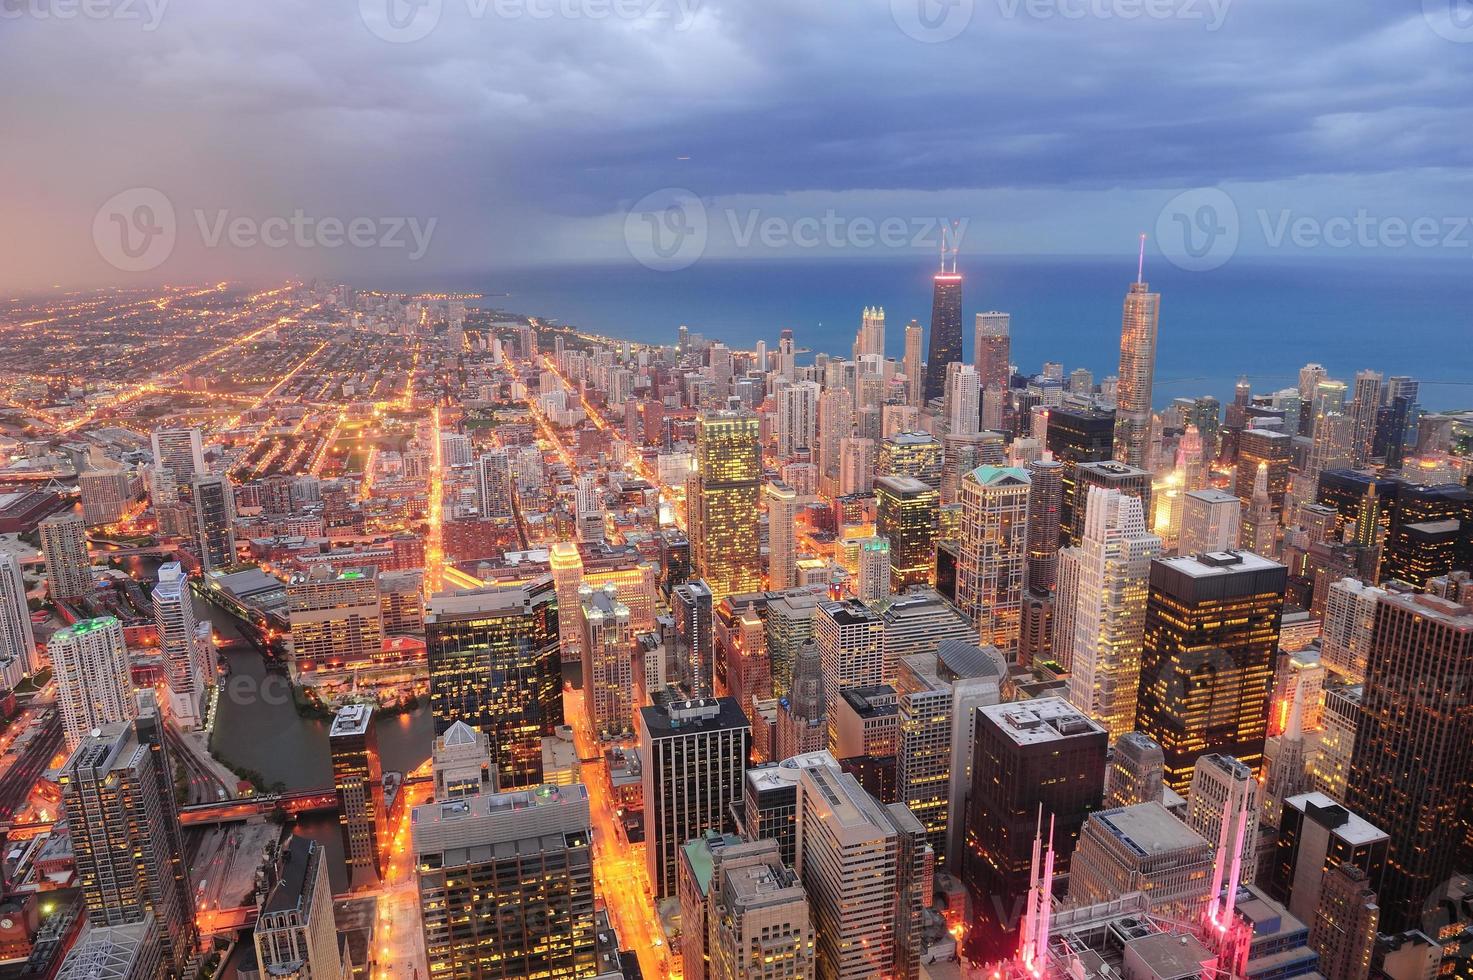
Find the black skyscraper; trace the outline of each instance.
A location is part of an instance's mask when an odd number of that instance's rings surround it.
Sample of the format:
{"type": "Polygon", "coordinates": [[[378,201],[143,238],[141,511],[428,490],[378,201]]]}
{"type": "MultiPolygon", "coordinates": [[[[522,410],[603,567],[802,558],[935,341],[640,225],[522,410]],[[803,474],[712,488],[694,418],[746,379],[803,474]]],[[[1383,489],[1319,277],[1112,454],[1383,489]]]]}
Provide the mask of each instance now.
{"type": "Polygon", "coordinates": [[[952,271],[945,271],[943,259],[943,269],[934,276],[933,303],[924,395],[926,400],[943,396],[948,363],[961,361],[962,356],[962,339],[961,298],[963,277],[955,271],[954,260],[952,271]]]}

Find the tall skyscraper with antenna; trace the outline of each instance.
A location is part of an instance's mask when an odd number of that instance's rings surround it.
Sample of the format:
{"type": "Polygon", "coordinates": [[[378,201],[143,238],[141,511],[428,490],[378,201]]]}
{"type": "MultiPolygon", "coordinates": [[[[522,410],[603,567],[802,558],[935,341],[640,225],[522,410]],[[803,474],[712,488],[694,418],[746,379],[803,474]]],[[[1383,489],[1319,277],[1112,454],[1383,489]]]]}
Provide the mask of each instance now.
{"type": "Polygon", "coordinates": [[[933,303],[924,395],[924,402],[943,395],[948,364],[961,360],[963,345],[961,311],[963,276],[957,272],[957,239],[951,229],[943,227],[940,268],[933,280],[933,303]]]}
{"type": "Polygon", "coordinates": [[[1136,467],[1145,467],[1151,424],[1152,396],[1160,302],[1160,294],[1150,292],[1143,278],[1145,235],[1140,237],[1140,255],[1137,280],[1131,285],[1124,301],[1114,441],[1114,458],[1136,467]]]}

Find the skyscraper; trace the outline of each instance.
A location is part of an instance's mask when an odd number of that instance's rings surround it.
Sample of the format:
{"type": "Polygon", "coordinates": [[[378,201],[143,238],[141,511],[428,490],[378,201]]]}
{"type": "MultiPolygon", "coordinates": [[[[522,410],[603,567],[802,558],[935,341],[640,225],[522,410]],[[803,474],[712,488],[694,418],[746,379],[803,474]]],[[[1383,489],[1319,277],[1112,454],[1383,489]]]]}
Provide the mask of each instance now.
{"type": "Polygon", "coordinates": [[[1204,489],[1187,492],[1183,497],[1181,527],[1178,551],[1182,556],[1229,550],[1238,547],[1242,509],[1242,504],[1237,496],[1216,489],[1204,489]]]}
{"type": "Polygon", "coordinates": [[[944,446],[932,434],[924,432],[905,432],[886,437],[880,445],[877,459],[874,466],[873,477],[902,476],[914,477],[939,492],[944,464],[944,446]]]}
{"type": "Polygon", "coordinates": [[[729,594],[759,591],[762,583],[759,534],[759,501],[762,470],[757,417],[747,412],[723,411],[701,415],[697,422],[696,474],[691,477],[687,498],[694,574],[705,580],[717,601],[729,594]]]}
{"type": "Polygon", "coordinates": [[[91,730],[102,726],[132,720],[138,714],[122,625],[118,619],[107,616],[77,622],[54,633],[47,645],[57,685],[57,699],[68,749],[73,751],[91,730]]]}
{"type": "Polygon", "coordinates": [[[905,347],[903,369],[909,384],[909,404],[918,407],[924,402],[923,395],[925,380],[922,356],[924,339],[924,329],[917,321],[911,320],[905,328],[905,347]]]}
{"type": "Polygon", "coordinates": [[[782,385],[777,390],[777,440],[779,457],[789,459],[801,448],[816,449],[819,398],[821,393],[820,384],[812,381],[796,381],[782,385]]]}
{"type": "Polygon", "coordinates": [[[983,389],[1009,389],[1011,378],[1010,349],[1010,314],[995,311],[975,314],[974,356],[975,366],[983,389]]]}
{"type": "Polygon", "coordinates": [[[1139,732],[1129,732],[1115,741],[1107,774],[1103,805],[1107,808],[1123,807],[1145,802],[1161,802],[1163,795],[1163,773],[1164,759],[1160,745],[1148,736],[1139,732]]]}
{"type": "Polygon", "coordinates": [[[883,358],[885,351],[885,310],[880,307],[865,307],[862,313],[861,324],[854,349],[855,359],[868,356],[877,356],[883,358]]]}
{"type": "Polygon", "coordinates": [[[371,705],[353,703],[338,710],[329,732],[329,745],[347,868],[354,882],[373,880],[383,874],[386,853],[391,844],[388,834],[388,817],[376,731],[373,726],[371,705]]]}
{"type": "Polygon", "coordinates": [[[91,572],[91,563],[87,547],[85,525],[81,517],[72,512],[61,512],[48,517],[39,523],[38,530],[47,571],[49,592],[53,599],[76,599],[90,595],[94,587],[91,572]]]}
{"type": "Polygon", "coordinates": [[[977,371],[970,365],[958,363],[955,369],[949,371],[946,380],[945,407],[949,433],[964,435],[976,434],[980,430],[981,384],[977,371]]]}
{"type": "Polygon", "coordinates": [[[309,838],[293,834],[278,856],[271,872],[273,876],[263,899],[254,931],[254,942],[257,962],[265,975],[309,978],[313,980],[349,980],[342,973],[343,957],[333,916],[333,897],[329,880],[327,852],[323,845],[309,838]]]}
{"type": "Polygon", "coordinates": [[[194,934],[194,908],[182,851],[171,776],[162,744],[152,745],[134,722],[99,723],[76,744],[58,779],[65,809],[76,874],[90,923],[97,928],[139,923],[151,914],[158,926],[162,960],[172,975],[181,975],[194,934]]]}
{"type": "Polygon", "coordinates": [[[131,488],[132,482],[128,471],[119,466],[114,465],[106,468],[90,469],[78,475],[78,479],[84,520],[88,526],[105,525],[119,521],[126,512],[133,495],[131,488]]]}
{"type": "Polygon", "coordinates": [[[836,720],[837,704],[844,690],[881,684],[888,679],[884,648],[885,628],[882,614],[859,600],[820,602],[814,618],[814,632],[820,656],[826,701],[825,710],[829,731],[826,746],[831,747],[837,740],[836,720]]]}
{"type": "Polygon", "coordinates": [[[775,759],[781,761],[799,755],[823,750],[827,744],[827,704],[821,655],[816,640],[810,637],[799,645],[791,674],[791,681],[786,695],[779,700],[777,720],[775,759]]]}
{"type": "Polygon", "coordinates": [[[1053,459],[1040,459],[1029,462],[1026,467],[1030,480],[1028,507],[1026,585],[1029,589],[1042,592],[1051,592],[1057,584],[1057,569],[1060,540],[1063,464],[1053,459]]]}
{"type": "Polygon", "coordinates": [[[1010,658],[1016,656],[1021,621],[1022,591],[1026,552],[1030,476],[1021,468],[982,466],[967,474],[961,486],[962,510],[960,551],[957,568],[957,606],[976,624],[982,643],[995,646],[1010,658]]]}
{"type": "Polygon", "coordinates": [[[1156,740],[1163,748],[1166,783],[1179,793],[1188,787],[1194,761],[1206,752],[1231,754],[1257,772],[1262,763],[1273,658],[1277,649],[1288,569],[1252,553],[1222,552],[1157,560],[1151,563],[1136,728],[1156,740]]]}
{"type": "Polygon", "coordinates": [[[213,678],[202,676],[197,650],[196,625],[187,577],[178,561],[160,565],[156,584],[152,594],[152,605],[160,652],[163,656],[170,701],[170,714],[181,727],[196,728],[203,722],[205,689],[213,678]]]}
{"type": "Polygon", "coordinates": [[[1354,380],[1353,397],[1349,407],[1349,414],[1353,421],[1353,429],[1351,450],[1352,464],[1357,467],[1364,466],[1370,459],[1375,433],[1377,411],[1382,405],[1382,374],[1371,370],[1358,371],[1354,380]]]}
{"type": "Polygon", "coordinates": [[[942,267],[933,278],[933,302],[924,394],[925,401],[943,396],[948,364],[961,360],[963,345],[961,319],[963,277],[955,271],[955,258],[953,253],[951,270],[947,272],[944,252],[942,267]]]}
{"type": "MultiPolygon", "coordinates": [[[[513,513],[513,480],[507,449],[499,447],[480,456],[477,465],[480,510],[483,517],[510,517],[513,513]]],[[[580,507],[580,513],[585,509],[580,507]]]]}
{"type": "MultiPolygon", "coordinates": [[[[1081,544],[1064,552],[1063,561],[1077,563],[1078,586],[1067,621],[1072,630],[1068,639],[1069,699],[1078,709],[1107,729],[1112,742],[1134,729],[1150,565],[1161,553],[1161,540],[1148,531],[1140,500],[1116,491],[1090,488],[1085,528],[1081,544]]],[[[1056,634],[1056,648],[1067,639],[1056,634]]],[[[1058,622],[1067,620],[1061,610],[1058,622]]]]}
{"type": "Polygon", "coordinates": [[[1100,807],[1106,762],[1108,733],[1061,698],[1050,697],[976,708],[976,732],[965,824],[965,847],[958,870],[972,898],[976,916],[966,939],[973,958],[986,961],[1012,954],[1018,938],[1012,911],[1028,891],[1033,843],[1041,820],[1046,831],[1051,826],[1059,873],[1066,873],[1080,830],[1089,814],[1100,807]]]}
{"type": "Polygon", "coordinates": [[[286,587],[288,614],[292,643],[290,666],[295,676],[321,671],[349,670],[374,664],[381,656],[383,635],[381,595],[377,580],[377,568],[373,565],[336,570],[323,562],[291,577],[286,587]]]}
{"type": "Polygon", "coordinates": [[[31,674],[35,668],[35,643],[24,579],[19,562],[14,555],[7,552],[0,555],[0,676],[5,690],[13,689],[23,675],[31,674]]]}
{"type": "Polygon", "coordinates": [[[918,479],[904,476],[880,477],[875,483],[876,509],[876,532],[889,541],[889,577],[887,592],[901,594],[910,586],[929,584],[934,581],[935,547],[939,498],[936,490],[918,479]]]}
{"type": "Polygon", "coordinates": [[[891,545],[887,538],[879,535],[860,540],[858,548],[858,569],[856,595],[863,602],[879,602],[891,593],[891,545]]]}
{"type": "Polygon", "coordinates": [[[1466,695],[1467,679],[1473,671],[1473,611],[1434,595],[1392,594],[1379,598],[1376,608],[1360,726],[1356,736],[1345,805],[1391,835],[1387,871],[1379,891],[1383,931],[1392,932],[1417,926],[1426,897],[1452,873],[1462,834],[1448,832],[1459,825],[1460,811],[1468,797],[1469,772],[1473,770],[1473,704],[1466,695]]]}
{"type": "Polygon", "coordinates": [[[1241,432],[1235,478],[1235,492],[1245,507],[1251,504],[1259,463],[1265,465],[1267,487],[1273,514],[1277,516],[1282,513],[1285,493],[1288,487],[1289,469],[1292,456],[1292,437],[1284,432],[1265,429],[1249,428],[1241,432]]]}
{"type": "Polygon", "coordinates": [[[1063,464],[1060,515],[1061,526],[1070,529],[1074,526],[1074,508],[1076,496],[1082,507],[1085,493],[1076,493],[1076,470],[1080,464],[1111,459],[1115,417],[1112,412],[1089,409],[1076,409],[1060,406],[1048,410],[1045,438],[1045,447],[1051,456],[1063,464]]]}
{"type": "Polygon", "coordinates": [[[1324,976],[1354,980],[1364,980],[1369,974],[1380,921],[1379,899],[1365,872],[1354,865],[1338,863],[1323,873],[1322,898],[1314,909],[1310,923],[1309,945],[1319,956],[1319,968],[1324,976]]]}
{"type": "Polygon", "coordinates": [[[713,632],[714,596],[703,580],[692,580],[674,589],[671,595],[672,613],[675,619],[676,662],[678,681],[688,696],[695,698],[711,697],[714,686],[714,636],[713,632]]]}
{"type": "Polygon", "coordinates": [[[710,980],[814,980],[815,938],[807,895],[792,869],[783,864],[776,841],[764,840],[725,849],[714,871],[709,888],[707,921],[709,925],[710,980]]]}
{"type": "Polygon", "coordinates": [[[203,452],[201,432],[198,428],[160,429],[151,433],[151,440],[154,463],[157,468],[166,468],[171,472],[178,487],[190,486],[196,476],[207,473],[203,452]]]}
{"type": "Polygon", "coordinates": [[[541,738],[552,735],[563,722],[562,677],[558,649],[559,608],[551,577],[544,577],[522,587],[488,588],[436,595],[427,602],[426,638],[431,708],[436,734],[442,734],[456,721],[463,721],[490,736],[502,787],[537,786],[542,780],[541,738]]]}
{"type": "Polygon", "coordinates": [[[234,490],[225,475],[202,475],[196,477],[191,487],[198,540],[198,556],[204,573],[227,568],[236,562],[234,490]]]}
{"type": "Polygon", "coordinates": [[[796,547],[795,522],[798,500],[798,493],[785,482],[771,481],[764,486],[764,496],[768,518],[768,589],[778,591],[794,587],[796,574],[796,547]]]}
{"type": "Polygon", "coordinates": [[[575,783],[433,802],[416,808],[412,820],[420,909],[430,976],[510,980],[596,976],[596,932],[591,811],[586,787],[575,783]]]}
{"type": "Polygon", "coordinates": [[[742,798],[746,765],[751,747],[751,725],[741,707],[731,698],[673,701],[666,706],[643,706],[638,713],[638,744],[642,765],[646,862],[650,883],[657,899],[675,896],[679,850],[685,842],[710,830],[734,831],[730,806],[742,798]]]}
{"type": "Polygon", "coordinates": [[[582,623],[583,687],[589,730],[599,740],[614,740],[632,735],[635,698],[635,681],[633,667],[634,638],[630,630],[630,610],[618,600],[616,586],[607,584],[597,591],[585,583],[579,591],[580,616],[582,623]]]}
{"type": "Polygon", "coordinates": [[[1138,274],[1137,282],[1132,283],[1125,297],[1122,320],[1121,351],[1117,384],[1114,447],[1113,458],[1133,466],[1145,467],[1150,434],[1153,384],[1160,305],[1160,295],[1149,291],[1148,286],[1138,274]]]}

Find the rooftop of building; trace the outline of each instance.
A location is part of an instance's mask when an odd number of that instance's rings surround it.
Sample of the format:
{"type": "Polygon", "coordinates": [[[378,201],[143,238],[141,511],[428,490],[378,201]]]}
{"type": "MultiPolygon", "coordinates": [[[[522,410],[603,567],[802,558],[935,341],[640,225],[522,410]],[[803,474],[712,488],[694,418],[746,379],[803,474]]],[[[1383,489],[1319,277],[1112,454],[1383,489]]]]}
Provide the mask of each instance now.
{"type": "Polygon", "coordinates": [[[262,906],[262,913],[274,913],[302,908],[306,897],[309,872],[313,866],[313,859],[321,853],[321,846],[309,838],[294,834],[282,852],[279,877],[262,906]]]}
{"type": "Polygon", "coordinates": [[[1473,609],[1432,594],[1402,593],[1393,593],[1379,600],[1382,604],[1396,606],[1435,621],[1444,626],[1462,632],[1473,632],[1473,609]]]}
{"type": "Polygon", "coordinates": [[[1140,857],[1150,857],[1192,847],[1211,848],[1210,843],[1167,810],[1161,803],[1146,802],[1126,807],[1094,813],[1089,819],[1098,823],[1140,857]]]}
{"type": "Polygon", "coordinates": [[[1156,563],[1196,579],[1233,575],[1239,573],[1283,569],[1279,563],[1249,551],[1233,550],[1156,559],[1156,563]]]}
{"type": "Polygon", "coordinates": [[[939,447],[940,444],[931,433],[920,431],[908,431],[891,434],[884,441],[896,446],[911,447],[934,445],[939,447]]]}
{"type": "Polygon", "coordinates": [[[990,465],[983,465],[975,468],[967,476],[982,486],[1028,486],[1031,482],[1031,478],[1025,469],[1018,467],[1001,467],[990,465]]]}
{"type": "Polygon", "coordinates": [[[156,929],[152,913],[148,912],[142,921],[125,925],[103,926],[89,926],[67,954],[56,980],[129,980],[138,975],[156,929]]]}
{"type": "Polygon", "coordinates": [[[881,614],[860,600],[853,598],[820,602],[819,609],[840,626],[873,623],[880,621],[881,614]]]}
{"type": "Polygon", "coordinates": [[[843,689],[840,693],[843,700],[860,718],[871,718],[897,714],[896,691],[894,687],[888,684],[880,684],[843,689]]]}
{"type": "Polygon", "coordinates": [[[1084,736],[1106,735],[1105,729],[1082,713],[1062,697],[1045,697],[1023,701],[984,706],[977,709],[1008,737],[1020,745],[1036,744],[1060,739],[1084,736]]]}
{"type": "Polygon", "coordinates": [[[1099,473],[1115,479],[1134,478],[1149,478],[1150,474],[1147,470],[1116,460],[1107,460],[1082,462],[1077,465],[1077,470],[1084,470],[1099,473]]]}
{"type": "Polygon", "coordinates": [[[1208,503],[1224,504],[1230,502],[1241,505],[1241,499],[1234,494],[1215,488],[1206,488],[1187,492],[1184,496],[1198,499],[1208,503]]]}
{"type": "Polygon", "coordinates": [[[931,494],[936,492],[930,485],[912,476],[896,475],[876,477],[874,485],[877,490],[883,489],[894,495],[904,496],[918,494],[931,494]]]}
{"type": "Polygon", "coordinates": [[[653,738],[662,738],[735,728],[750,728],[750,721],[737,700],[729,697],[670,701],[666,706],[645,706],[640,708],[641,727],[653,738]]]}
{"type": "Polygon", "coordinates": [[[106,630],[116,626],[120,626],[120,622],[115,616],[102,616],[91,619],[80,620],[57,631],[52,638],[52,642],[60,640],[68,640],[78,637],[106,630]]]}
{"type": "Polygon", "coordinates": [[[372,706],[367,704],[352,704],[341,707],[334,717],[330,730],[330,738],[365,734],[369,727],[372,715],[372,706]]]}
{"type": "Polygon", "coordinates": [[[1389,839],[1388,834],[1325,794],[1317,791],[1288,797],[1283,805],[1303,812],[1307,818],[1332,831],[1337,836],[1353,846],[1368,844],[1389,839]]]}

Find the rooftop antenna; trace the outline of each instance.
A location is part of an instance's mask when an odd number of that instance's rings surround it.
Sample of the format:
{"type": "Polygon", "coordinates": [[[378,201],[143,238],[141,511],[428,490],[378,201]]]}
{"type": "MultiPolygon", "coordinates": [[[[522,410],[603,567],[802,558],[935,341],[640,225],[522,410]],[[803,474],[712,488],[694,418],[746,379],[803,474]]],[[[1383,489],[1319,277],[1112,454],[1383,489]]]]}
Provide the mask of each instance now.
{"type": "Polygon", "coordinates": [[[1036,897],[1039,883],[1040,861],[1042,843],[1041,836],[1042,803],[1039,804],[1035,838],[1033,845],[1030,872],[1030,880],[1019,946],[1025,965],[1031,966],[1033,962],[1034,948],[1036,897]]]}
{"type": "Polygon", "coordinates": [[[1055,859],[1054,843],[1055,829],[1055,815],[1051,813],[1048,849],[1045,861],[1044,877],[1041,883],[1039,899],[1039,922],[1036,933],[1036,962],[1041,965],[1046,961],[1050,935],[1051,906],[1055,859]]]}
{"type": "Polygon", "coordinates": [[[1146,233],[1141,233],[1139,237],[1139,251],[1137,285],[1143,282],[1143,278],[1144,251],[1145,249],[1146,233]]]}

